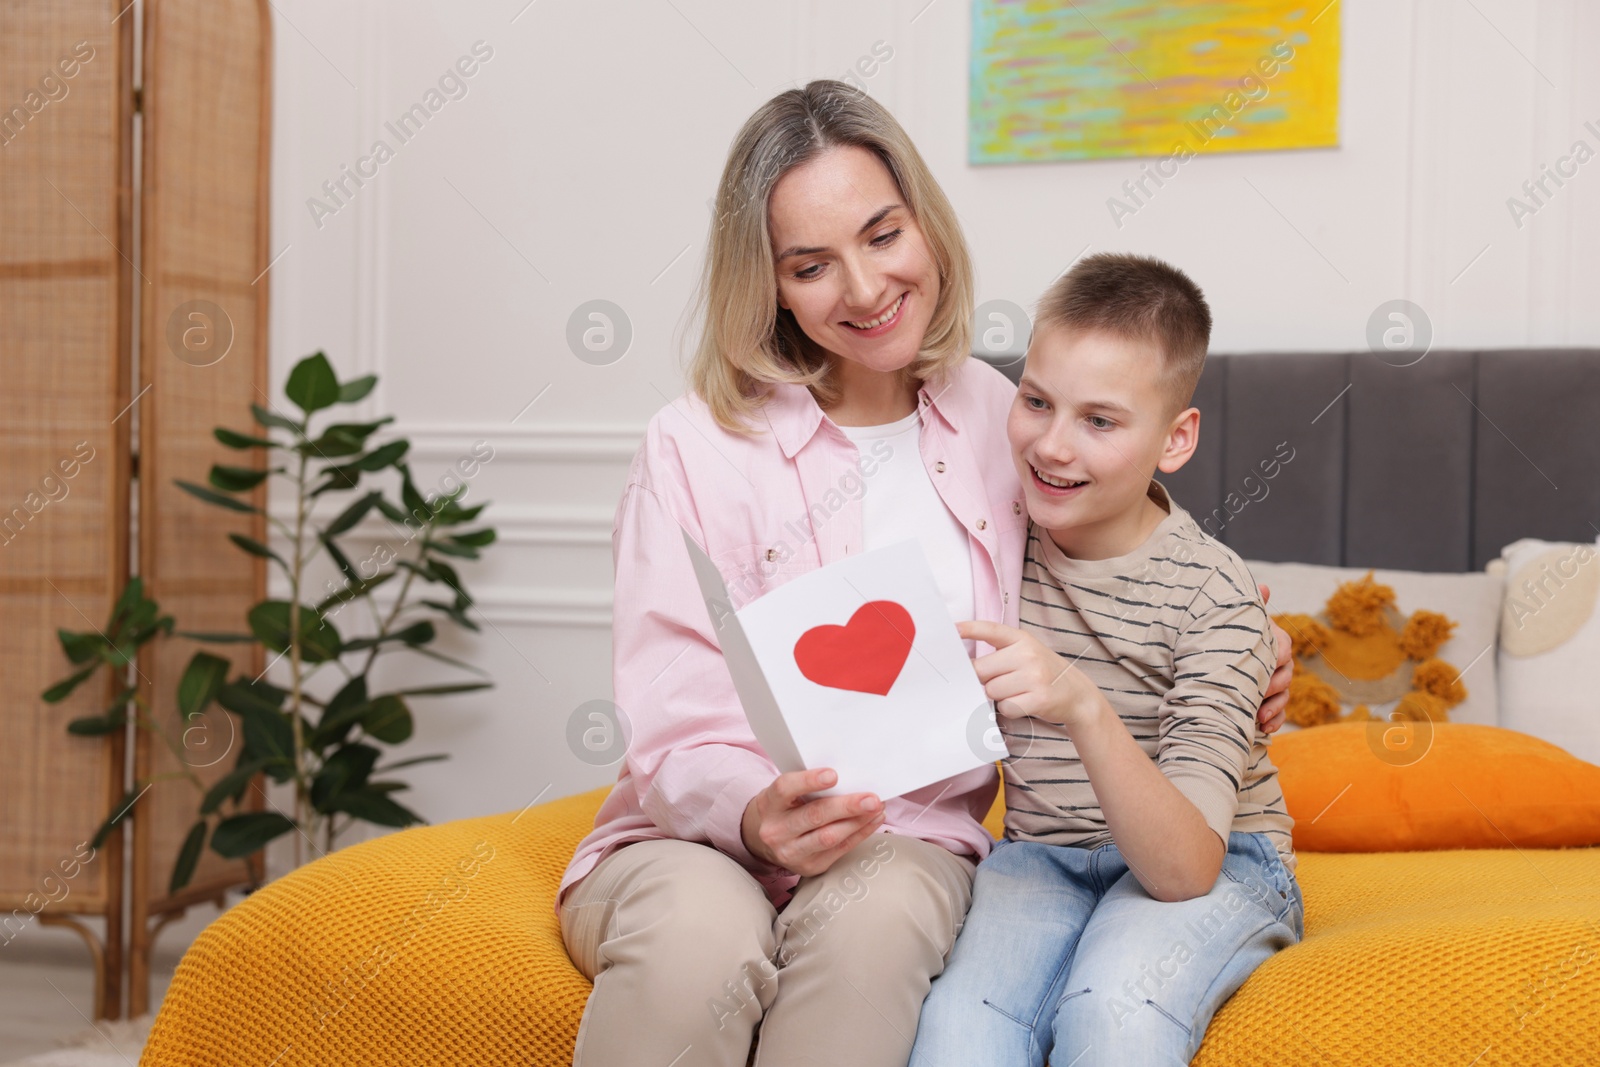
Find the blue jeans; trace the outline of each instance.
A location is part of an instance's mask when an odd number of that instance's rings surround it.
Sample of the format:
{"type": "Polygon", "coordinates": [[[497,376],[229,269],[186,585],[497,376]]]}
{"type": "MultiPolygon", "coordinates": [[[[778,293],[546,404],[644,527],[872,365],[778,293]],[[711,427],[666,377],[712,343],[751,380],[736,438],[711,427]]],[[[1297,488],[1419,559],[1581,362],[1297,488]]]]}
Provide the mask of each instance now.
{"type": "Polygon", "coordinates": [[[910,1067],[970,1067],[974,1064],[1091,1067],[1098,1065],[1188,1065],[1213,1014],[1264,960],[1303,937],[1303,904],[1299,887],[1265,834],[1232,833],[1219,878],[1209,894],[1183,902],[1163,903],[1146,894],[1114,844],[1091,849],[1005,840],[978,866],[970,911],[943,973],[935,980],[924,1003],[910,1067]]]}

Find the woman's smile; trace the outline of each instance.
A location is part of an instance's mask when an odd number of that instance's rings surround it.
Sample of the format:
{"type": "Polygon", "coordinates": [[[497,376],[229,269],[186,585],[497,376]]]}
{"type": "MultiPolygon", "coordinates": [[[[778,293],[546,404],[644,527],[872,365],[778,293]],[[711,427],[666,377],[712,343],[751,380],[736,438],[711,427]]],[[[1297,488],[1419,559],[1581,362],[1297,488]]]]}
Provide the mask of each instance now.
{"type": "Polygon", "coordinates": [[[888,308],[875,316],[862,320],[844,320],[844,324],[855,330],[865,337],[874,337],[883,335],[893,329],[901,320],[903,310],[910,292],[903,292],[888,308]]]}

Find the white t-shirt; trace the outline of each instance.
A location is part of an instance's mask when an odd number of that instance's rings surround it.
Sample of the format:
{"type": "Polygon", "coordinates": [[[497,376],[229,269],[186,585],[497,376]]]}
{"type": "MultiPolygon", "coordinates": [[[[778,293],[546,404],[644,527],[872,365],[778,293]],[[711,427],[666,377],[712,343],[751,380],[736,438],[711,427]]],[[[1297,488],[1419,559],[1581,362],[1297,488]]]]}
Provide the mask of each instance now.
{"type": "Polygon", "coordinates": [[[921,408],[901,420],[884,425],[840,428],[862,451],[879,457],[886,451],[877,440],[887,441],[888,454],[864,480],[865,488],[862,498],[865,550],[872,550],[908,539],[920,540],[952,619],[958,622],[974,618],[974,588],[968,532],[945,505],[935,489],[920,450],[921,408]]]}

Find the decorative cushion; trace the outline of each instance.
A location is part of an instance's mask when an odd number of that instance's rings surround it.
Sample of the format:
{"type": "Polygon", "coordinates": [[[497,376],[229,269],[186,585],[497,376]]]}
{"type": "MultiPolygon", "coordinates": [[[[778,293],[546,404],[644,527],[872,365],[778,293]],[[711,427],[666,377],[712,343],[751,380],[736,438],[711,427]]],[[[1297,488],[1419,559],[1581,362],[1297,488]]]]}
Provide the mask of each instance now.
{"type": "Polygon", "coordinates": [[[1470,724],[1378,721],[1324,725],[1286,734],[1273,742],[1271,752],[1294,824],[1296,849],[1336,852],[1371,852],[1479,848],[1554,848],[1600,844],[1600,769],[1546,742],[1516,731],[1470,724]]]}
{"type": "MultiPolygon", "coordinates": [[[[1371,573],[1375,582],[1393,588],[1397,610],[1407,616],[1423,611],[1441,614],[1456,623],[1449,639],[1436,650],[1435,657],[1456,668],[1467,691],[1464,701],[1449,709],[1448,718],[1453,723],[1499,725],[1498,689],[1494,651],[1503,595],[1503,581],[1498,575],[1482,573],[1447,574],[1331,567],[1307,564],[1246,561],[1254,578],[1272,590],[1268,610],[1274,615],[1290,613],[1316,616],[1323,613],[1330,598],[1342,583],[1359,582],[1371,573]]],[[[1373,719],[1388,720],[1399,700],[1346,700],[1346,711],[1358,703],[1365,703],[1373,719]]],[[[1283,737],[1297,729],[1293,725],[1284,727],[1283,737]]]]}
{"type": "Polygon", "coordinates": [[[1600,763],[1600,700],[1595,697],[1594,668],[1600,661],[1600,614],[1595,611],[1600,588],[1600,554],[1592,544],[1554,543],[1528,539],[1509,544],[1489,567],[1504,573],[1506,591],[1500,623],[1499,676],[1501,724],[1545,739],[1588,761],[1600,763]]]}

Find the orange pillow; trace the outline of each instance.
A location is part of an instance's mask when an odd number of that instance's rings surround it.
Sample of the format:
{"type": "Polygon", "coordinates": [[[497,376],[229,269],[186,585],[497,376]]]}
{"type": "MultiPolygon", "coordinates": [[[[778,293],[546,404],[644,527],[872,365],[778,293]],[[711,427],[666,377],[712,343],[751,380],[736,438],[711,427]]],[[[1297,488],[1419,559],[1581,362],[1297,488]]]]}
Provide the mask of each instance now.
{"type": "Polygon", "coordinates": [[[1443,722],[1378,722],[1321,725],[1280,735],[1271,742],[1271,758],[1278,769],[1288,811],[1295,820],[1293,840],[1299,850],[1330,852],[1370,852],[1523,847],[1546,848],[1600,845],[1600,767],[1580,760],[1556,746],[1519,732],[1488,726],[1443,722]]]}

